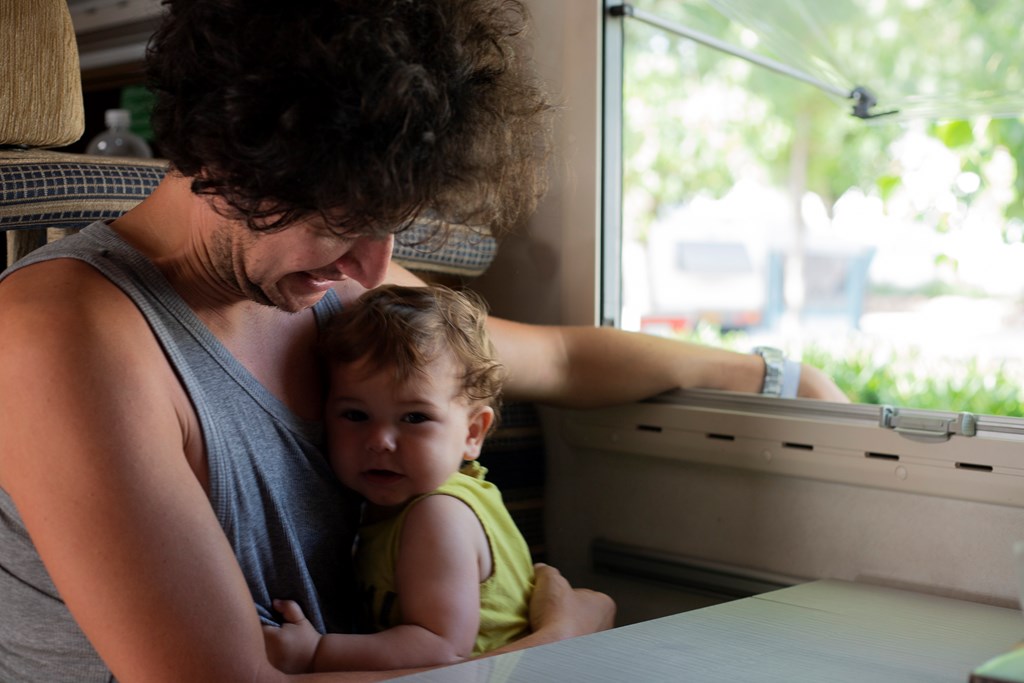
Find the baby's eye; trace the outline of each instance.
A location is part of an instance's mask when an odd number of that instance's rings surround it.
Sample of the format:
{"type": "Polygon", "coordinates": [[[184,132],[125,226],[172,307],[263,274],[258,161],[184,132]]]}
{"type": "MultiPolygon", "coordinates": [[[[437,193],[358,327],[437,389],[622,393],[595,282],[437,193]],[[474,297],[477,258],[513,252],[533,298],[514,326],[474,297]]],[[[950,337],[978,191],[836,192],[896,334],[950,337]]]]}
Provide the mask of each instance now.
{"type": "Polygon", "coordinates": [[[407,423],[414,424],[419,424],[430,420],[429,416],[424,413],[420,412],[412,412],[404,415],[402,420],[407,423]]]}
{"type": "Polygon", "coordinates": [[[340,416],[343,419],[354,422],[361,422],[367,420],[368,418],[367,414],[363,411],[355,409],[349,409],[341,411],[340,416]]]}

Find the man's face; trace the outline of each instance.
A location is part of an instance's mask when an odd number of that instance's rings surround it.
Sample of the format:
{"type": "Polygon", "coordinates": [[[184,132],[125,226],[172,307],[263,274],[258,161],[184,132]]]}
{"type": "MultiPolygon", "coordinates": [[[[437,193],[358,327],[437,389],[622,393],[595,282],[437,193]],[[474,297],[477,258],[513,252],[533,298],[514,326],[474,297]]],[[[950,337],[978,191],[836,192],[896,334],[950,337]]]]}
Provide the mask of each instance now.
{"type": "Polygon", "coordinates": [[[241,291],[244,296],[259,303],[275,306],[288,312],[297,312],[313,305],[339,281],[350,279],[369,289],[380,284],[385,277],[393,246],[393,235],[381,238],[361,235],[341,236],[328,229],[320,218],[312,218],[273,232],[256,232],[236,223],[218,233],[215,241],[213,259],[218,273],[241,291]]]}

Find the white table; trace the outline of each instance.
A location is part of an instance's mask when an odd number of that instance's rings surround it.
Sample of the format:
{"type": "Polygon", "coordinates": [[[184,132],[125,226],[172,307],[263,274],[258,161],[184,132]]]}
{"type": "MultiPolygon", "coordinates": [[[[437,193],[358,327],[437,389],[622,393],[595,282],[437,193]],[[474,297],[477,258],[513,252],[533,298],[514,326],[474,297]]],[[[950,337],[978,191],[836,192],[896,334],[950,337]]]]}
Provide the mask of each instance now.
{"type": "Polygon", "coordinates": [[[458,683],[534,683],[540,681],[577,681],[643,683],[662,681],[736,682],[749,681],[789,683],[808,681],[819,683],[936,682],[966,683],[972,669],[1024,639],[1024,623],[1020,611],[852,582],[823,580],[570,640],[405,677],[402,681],[458,683]]]}

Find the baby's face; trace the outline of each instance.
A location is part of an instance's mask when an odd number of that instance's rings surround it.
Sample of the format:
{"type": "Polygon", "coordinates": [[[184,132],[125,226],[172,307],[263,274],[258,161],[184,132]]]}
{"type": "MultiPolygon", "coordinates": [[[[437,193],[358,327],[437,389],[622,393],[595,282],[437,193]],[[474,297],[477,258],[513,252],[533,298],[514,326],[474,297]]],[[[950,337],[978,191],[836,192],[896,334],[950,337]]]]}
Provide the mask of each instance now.
{"type": "Polygon", "coordinates": [[[375,504],[384,507],[398,506],[443,484],[464,460],[476,458],[493,414],[490,408],[472,403],[464,398],[455,363],[448,355],[443,355],[426,367],[424,373],[403,382],[396,381],[392,367],[369,371],[364,362],[334,365],[331,371],[331,386],[325,410],[329,456],[333,469],[342,482],[375,504]]]}

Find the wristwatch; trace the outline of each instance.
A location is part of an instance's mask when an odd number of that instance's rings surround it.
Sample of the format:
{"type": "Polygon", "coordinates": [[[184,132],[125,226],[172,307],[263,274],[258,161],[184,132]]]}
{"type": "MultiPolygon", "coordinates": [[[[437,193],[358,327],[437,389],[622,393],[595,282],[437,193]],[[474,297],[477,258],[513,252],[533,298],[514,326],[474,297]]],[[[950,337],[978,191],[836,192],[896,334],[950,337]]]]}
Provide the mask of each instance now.
{"type": "Polygon", "coordinates": [[[782,396],[784,375],[786,367],[786,360],[782,350],[773,347],[759,346],[753,349],[752,353],[760,356],[765,364],[765,374],[761,394],[767,396],[778,397],[782,396]]]}

